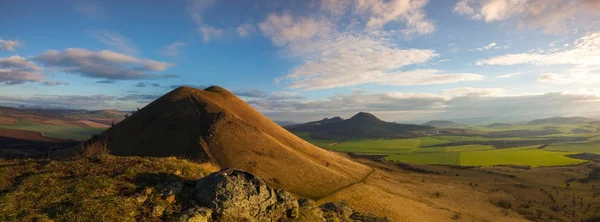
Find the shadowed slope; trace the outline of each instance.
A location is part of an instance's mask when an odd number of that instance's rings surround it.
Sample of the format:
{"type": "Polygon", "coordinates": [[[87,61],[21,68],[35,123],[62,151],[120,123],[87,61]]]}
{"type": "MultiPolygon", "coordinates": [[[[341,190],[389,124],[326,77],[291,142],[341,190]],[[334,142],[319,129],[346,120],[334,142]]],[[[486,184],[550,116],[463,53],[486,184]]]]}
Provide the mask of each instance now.
{"type": "Polygon", "coordinates": [[[290,133],[255,110],[246,103],[225,89],[215,86],[202,90],[185,87],[181,87],[161,97],[103,134],[109,138],[108,147],[114,155],[165,156],[185,156],[202,161],[210,161],[225,167],[241,168],[264,178],[273,185],[303,196],[313,197],[326,195],[339,188],[355,183],[370,172],[370,168],[349,160],[338,154],[318,148],[290,133]]]}

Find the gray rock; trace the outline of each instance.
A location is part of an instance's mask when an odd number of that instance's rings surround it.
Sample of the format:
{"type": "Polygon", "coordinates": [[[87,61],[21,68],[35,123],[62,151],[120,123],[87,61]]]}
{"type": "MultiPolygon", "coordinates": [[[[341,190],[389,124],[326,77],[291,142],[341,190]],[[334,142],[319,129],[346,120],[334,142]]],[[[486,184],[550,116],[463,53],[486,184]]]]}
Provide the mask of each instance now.
{"type": "Polygon", "coordinates": [[[213,219],[220,221],[280,221],[297,218],[299,213],[298,201],[292,195],[285,191],[270,188],[262,179],[242,170],[232,169],[224,169],[218,172],[213,173],[199,180],[196,185],[195,198],[199,205],[211,208],[213,211],[213,219]]]}

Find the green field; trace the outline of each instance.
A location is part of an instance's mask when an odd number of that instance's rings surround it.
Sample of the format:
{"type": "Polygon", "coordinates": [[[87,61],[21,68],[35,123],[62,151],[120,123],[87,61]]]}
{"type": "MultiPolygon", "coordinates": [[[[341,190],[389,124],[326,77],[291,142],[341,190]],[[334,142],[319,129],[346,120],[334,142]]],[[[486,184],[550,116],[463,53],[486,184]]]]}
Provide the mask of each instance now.
{"type": "Polygon", "coordinates": [[[374,155],[387,155],[384,160],[424,164],[435,164],[471,166],[511,165],[544,166],[553,166],[579,164],[587,161],[567,157],[567,155],[585,152],[600,154],[600,135],[596,126],[584,124],[564,124],[553,125],[549,124],[535,125],[526,125],[522,124],[503,127],[469,126],[462,128],[487,132],[511,130],[538,130],[557,129],[559,133],[544,136],[526,137],[505,137],[501,138],[480,136],[452,135],[427,136],[408,139],[352,139],[344,141],[322,140],[311,139],[308,134],[298,134],[303,138],[316,145],[337,151],[374,155]],[[490,145],[482,145],[481,143],[492,144],[501,141],[509,141],[515,143],[519,141],[547,141],[553,139],[563,143],[551,144],[543,149],[538,149],[541,144],[535,146],[536,142],[525,142],[526,147],[498,149],[490,145]],[[559,140],[565,137],[579,137],[588,138],[586,142],[574,143],[564,143],[569,140],[559,140]],[[573,133],[573,129],[589,130],[591,132],[573,133]],[[443,144],[469,144],[471,145],[449,146],[443,144]]]}
{"type": "Polygon", "coordinates": [[[321,147],[326,148],[330,145],[337,142],[336,140],[330,139],[315,139],[311,138],[309,134],[304,132],[302,133],[296,133],[295,135],[305,140],[314,145],[321,147]]]}
{"type": "MultiPolygon", "coordinates": [[[[446,147],[438,152],[417,152],[405,154],[393,155],[384,158],[385,160],[425,164],[440,164],[449,165],[472,166],[512,165],[543,166],[569,165],[582,163],[587,161],[575,159],[564,156],[577,153],[575,152],[553,152],[536,149],[535,147],[529,147],[505,149],[492,149],[473,151],[468,151],[469,149],[463,146],[459,148],[451,147],[446,147]]],[[[484,147],[473,147],[471,149],[482,148],[484,147]]]]}
{"type": "Polygon", "coordinates": [[[397,155],[392,155],[384,158],[385,160],[405,162],[413,163],[426,164],[432,164],[455,165],[460,165],[460,157],[461,153],[457,152],[438,152],[436,153],[412,153],[397,155]]]}
{"type": "Polygon", "coordinates": [[[417,138],[413,139],[353,139],[342,142],[334,146],[330,147],[330,149],[338,151],[348,152],[367,153],[381,153],[385,154],[398,153],[410,152],[419,148],[421,140],[417,138]]]}
{"type": "Polygon", "coordinates": [[[18,124],[10,125],[0,125],[0,128],[23,130],[33,131],[40,132],[45,136],[53,138],[67,139],[80,140],[85,140],[89,139],[92,135],[102,133],[103,129],[92,128],[88,127],[68,126],[59,126],[55,125],[38,123],[26,121],[22,121],[18,124]]]}
{"type": "Polygon", "coordinates": [[[564,151],[573,152],[582,152],[595,153],[600,154],[600,142],[596,141],[594,142],[590,142],[570,143],[554,144],[547,147],[546,150],[564,151]]]}

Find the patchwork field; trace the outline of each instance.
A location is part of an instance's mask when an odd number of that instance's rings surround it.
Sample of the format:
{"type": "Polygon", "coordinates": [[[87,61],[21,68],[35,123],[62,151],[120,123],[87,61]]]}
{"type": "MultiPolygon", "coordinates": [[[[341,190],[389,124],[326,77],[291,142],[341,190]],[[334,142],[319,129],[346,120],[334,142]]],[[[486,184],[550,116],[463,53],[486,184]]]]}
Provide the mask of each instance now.
{"type": "Polygon", "coordinates": [[[596,141],[592,142],[569,143],[555,144],[554,144],[547,147],[546,150],[563,151],[573,152],[577,152],[582,153],[580,152],[595,153],[600,154],[600,142],[596,141]]]}
{"type": "MultiPolygon", "coordinates": [[[[382,157],[383,160],[410,163],[467,166],[519,165],[536,167],[541,166],[555,166],[581,164],[587,161],[566,156],[568,155],[584,153],[595,153],[600,154],[600,133],[596,132],[596,127],[582,124],[564,125],[554,125],[543,124],[539,125],[516,125],[496,127],[470,127],[470,129],[480,130],[488,132],[495,132],[488,135],[445,135],[429,136],[406,139],[350,139],[345,141],[323,140],[312,139],[308,134],[298,135],[310,142],[327,149],[343,152],[349,152],[364,155],[374,155],[374,158],[382,157]],[[539,132],[557,132],[552,134],[532,136],[513,136],[501,137],[502,133],[514,130],[515,134],[523,133],[530,135],[539,132]],[[555,128],[559,131],[542,131],[555,128]]],[[[505,135],[511,135],[511,131],[505,135]]]]}
{"type": "Polygon", "coordinates": [[[103,129],[87,127],[71,126],[63,126],[33,122],[25,121],[21,121],[17,124],[8,124],[0,125],[0,128],[23,130],[33,131],[42,133],[46,137],[62,139],[85,140],[89,138],[95,134],[98,134],[103,131],[103,129]]]}

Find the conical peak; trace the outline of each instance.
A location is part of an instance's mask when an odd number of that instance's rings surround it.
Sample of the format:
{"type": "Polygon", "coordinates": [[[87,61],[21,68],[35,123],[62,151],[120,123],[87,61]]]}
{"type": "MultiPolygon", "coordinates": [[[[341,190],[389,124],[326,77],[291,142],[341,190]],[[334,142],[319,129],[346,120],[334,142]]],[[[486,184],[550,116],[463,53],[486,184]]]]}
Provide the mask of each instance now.
{"type": "Polygon", "coordinates": [[[209,87],[208,87],[204,89],[205,91],[216,92],[228,92],[229,94],[229,91],[224,88],[223,88],[219,86],[214,85],[209,87]]]}
{"type": "Polygon", "coordinates": [[[384,122],[372,114],[365,112],[360,112],[358,113],[349,119],[349,120],[353,121],[366,122],[384,122]]]}

